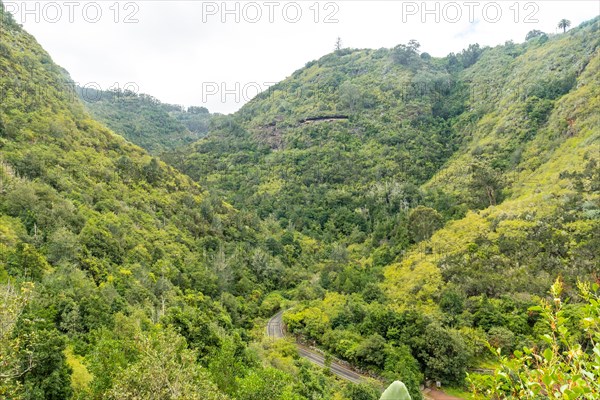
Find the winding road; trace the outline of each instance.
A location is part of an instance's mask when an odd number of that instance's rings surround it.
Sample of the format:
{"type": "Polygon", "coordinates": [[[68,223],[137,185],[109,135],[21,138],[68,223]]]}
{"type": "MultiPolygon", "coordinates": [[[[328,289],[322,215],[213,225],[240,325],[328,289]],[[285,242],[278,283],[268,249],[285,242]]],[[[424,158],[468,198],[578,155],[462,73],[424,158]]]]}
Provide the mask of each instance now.
{"type": "MultiPolygon", "coordinates": [[[[366,377],[346,367],[340,363],[334,360],[332,360],[330,364],[330,369],[332,373],[345,380],[355,383],[360,383],[366,381],[366,377]]],[[[268,336],[274,339],[285,338],[284,325],[282,319],[283,311],[281,311],[276,314],[268,321],[266,329],[268,336]]],[[[299,354],[300,356],[321,367],[325,367],[325,359],[324,355],[305,346],[301,345],[297,345],[299,354]]]]}
{"type": "MultiPolygon", "coordinates": [[[[359,383],[367,381],[367,377],[356,372],[348,368],[334,359],[330,364],[330,368],[331,372],[342,379],[355,383],[359,383]]],[[[281,339],[285,337],[285,326],[282,320],[284,310],[281,310],[267,321],[266,332],[269,338],[276,339],[281,339]]],[[[325,358],[323,354],[303,345],[297,344],[298,350],[300,356],[321,367],[325,367],[325,358]]],[[[459,398],[451,396],[441,391],[426,389],[422,392],[425,400],[462,400],[459,398]]]]}

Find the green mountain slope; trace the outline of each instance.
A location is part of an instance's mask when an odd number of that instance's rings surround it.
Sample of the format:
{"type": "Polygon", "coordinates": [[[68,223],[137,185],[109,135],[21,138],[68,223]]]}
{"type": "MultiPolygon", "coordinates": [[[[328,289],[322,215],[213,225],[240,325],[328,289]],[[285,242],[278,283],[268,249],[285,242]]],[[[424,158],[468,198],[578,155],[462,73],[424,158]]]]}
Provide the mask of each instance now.
{"type": "Polygon", "coordinates": [[[576,280],[598,280],[600,245],[598,106],[598,17],[562,35],[540,35],[520,44],[511,43],[484,50],[475,45],[439,60],[420,53],[415,42],[388,50],[341,50],[312,62],[246,105],[232,117],[218,119],[208,136],[186,149],[170,153],[167,160],[198,181],[230,199],[237,208],[254,210],[289,230],[312,238],[326,251],[314,266],[315,276],[310,285],[302,285],[292,295],[301,302],[283,316],[289,330],[318,342],[321,346],[355,364],[406,383],[414,397],[422,375],[448,383],[461,384],[466,370],[487,360],[486,339],[505,353],[534,342],[542,324],[537,314],[527,311],[560,275],[565,280],[567,293],[576,297],[576,280]]]}
{"type": "Polygon", "coordinates": [[[279,399],[301,389],[308,381],[318,380],[319,384],[304,391],[310,398],[312,391],[332,394],[342,390],[341,384],[293,360],[294,353],[286,352],[290,364],[284,372],[262,364],[257,352],[279,355],[279,349],[248,348],[255,317],[267,316],[280,306],[281,296],[267,296],[273,289],[289,290],[308,275],[298,257],[271,250],[282,246],[283,231],[259,221],[253,214],[239,211],[203,190],[199,185],[92,119],[72,88],[68,74],[53,63],[49,55],[0,7],[0,85],[3,94],[0,110],[0,304],[0,397],[14,399],[152,399],[251,399],[259,391],[264,398],[279,399]]]}
{"type": "Polygon", "coordinates": [[[257,210],[262,217],[273,215],[283,226],[292,225],[298,230],[329,242],[353,235],[351,240],[363,241],[365,236],[377,232],[377,246],[384,238],[405,246],[405,237],[384,237],[392,233],[392,226],[401,224],[397,212],[418,202],[417,187],[433,176],[457,149],[462,140],[449,121],[463,108],[466,94],[447,71],[443,61],[420,57],[412,47],[407,49],[385,50],[343,50],[311,63],[288,79],[272,87],[245,106],[232,118],[215,119],[215,128],[207,138],[198,142],[188,150],[172,154],[168,159],[189,175],[225,195],[237,206],[257,210]],[[407,62],[396,53],[407,53],[407,62]]]}
{"type": "Polygon", "coordinates": [[[144,96],[113,92],[91,112],[116,129],[115,133],[94,120],[69,85],[70,78],[31,37],[6,15],[0,15],[0,89],[0,288],[0,397],[15,399],[176,399],[306,399],[377,398],[375,386],[344,384],[300,359],[293,342],[264,340],[264,320],[283,308],[287,330],[389,383],[402,380],[415,400],[423,397],[418,387],[428,378],[461,387],[468,369],[492,363],[485,342],[506,355],[525,346],[554,351],[538,338],[549,329],[535,306],[559,274],[573,302],[565,307],[572,341],[591,354],[594,336],[581,327],[599,328],[574,293],[576,280],[597,281],[600,226],[598,18],[561,35],[537,36],[525,43],[482,49],[477,45],[439,60],[421,52],[416,41],[388,50],[341,50],[308,64],[231,116],[210,116],[210,134],[189,146],[179,147],[189,139],[190,124],[205,121],[144,96]],[[116,133],[155,152],[173,148],[162,161],[116,133]]]}
{"type": "Polygon", "coordinates": [[[148,95],[119,90],[111,91],[102,91],[91,88],[76,87],[76,91],[94,118],[105,124],[114,131],[133,143],[144,148],[152,154],[158,155],[162,152],[189,144],[203,137],[207,133],[212,115],[203,107],[190,107],[186,109],[181,106],[162,103],[156,99],[148,95]]]}
{"type": "MultiPolygon", "coordinates": [[[[557,274],[572,282],[578,277],[594,278],[598,271],[598,248],[600,185],[600,120],[597,113],[599,102],[597,20],[540,45],[536,43],[510,63],[502,62],[498,51],[490,51],[468,72],[475,84],[482,85],[496,78],[492,84],[505,89],[485,97],[473,99],[471,113],[483,115],[469,127],[473,137],[469,145],[455,155],[449,164],[423,187],[427,189],[443,186],[443,190],[472,202],[477,195],[482,203],[490,192],[503,201],[499,204],[488,199],[488,208],[450,224],[420,247],[429,249],[429,254],[412,254],[400,267],[388,269],[391,279],[389,285],[391,292],[399,294],[393,284],[404,274],[400,271],[433,264],[442,274],[445,281],[455,283],[468,294],[484,293],[493,296],[507,292],[540,293],[551,284],[557,274]],[[489,72],[499,69],[503,72],[497,75],[489,72]]],[[[467,114],[464,119],[473,119],[467,114]]]]}
{"type": "MultiPolygon", "coordinates": [[[[418,45],[413,42],[388,50],[342,50],[312,62],[252,101],[231,118],[217,119],[209,136],[185,150],[172,153],[166,158],[190,176],[224,195],[238,207],[255,210],[263,217],[272,216],[284,227],[288,226],[327,243],[363,244],[372,250],[384,245],[391,258],[402,254],[409,246],[426,238],[445,221],[462,218],[470,210],[481,210],[501,203],[522,190],[523,181],[550,159],[564,142],[581,131],[580,125],[593,130],[593,122],[588,115],[594,109],[593,94],[578,89],[594,71],[590,61],[598,54],[597,23],[596,19],[564,35],[536,37],[523,44],[510,43],[494,48],[481,49],[475,45],[459,54],[437,59],[418,53],[418,45]],[[564,109],[563,97],[569,93],[583,104],[575,109],[584,116],[564,109]]],[[[592,162],[595,142],[584,142],[592,162]]],[[[549,194],[556,188],[545,187],[549,194]]]]}

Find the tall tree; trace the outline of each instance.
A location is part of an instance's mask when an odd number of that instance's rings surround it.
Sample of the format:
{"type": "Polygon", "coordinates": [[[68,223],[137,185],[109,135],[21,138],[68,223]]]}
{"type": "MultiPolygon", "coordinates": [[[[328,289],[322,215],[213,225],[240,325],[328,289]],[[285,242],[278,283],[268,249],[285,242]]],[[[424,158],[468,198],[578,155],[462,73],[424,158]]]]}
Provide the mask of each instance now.
{"type": "Polygon", "coordinates": [[[566,19],[562,19],[559,21],[558,28],[559,28],[563,29],[563,33],[566,32],[566,29],[571,26],[571,21],[570,21],[566,19]]]}
{"type": "Polygon", "coordinates": [[[335,44],[335,51],[338,51],[342,49],[342,42],[341,37],[337,37],[335,44]]]}

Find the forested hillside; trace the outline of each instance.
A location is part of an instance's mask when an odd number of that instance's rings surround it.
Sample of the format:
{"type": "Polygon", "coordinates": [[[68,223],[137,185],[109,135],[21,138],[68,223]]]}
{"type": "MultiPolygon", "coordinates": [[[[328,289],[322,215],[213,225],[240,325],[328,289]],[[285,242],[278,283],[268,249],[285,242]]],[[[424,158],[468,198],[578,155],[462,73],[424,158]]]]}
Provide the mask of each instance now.
{"type": "Polygon", "coordinates": [[[94,118],[105,124],[115,132],[154,155],[158,155],[162,152],[187,145],[205,136],[208,130],[210,120],[212,116],[205,107],[186,107],[162,103],[157,99],[145,94],[139,94],[126,90],[103,91],[88,87],[81,87],[77,86],[75,90],[94,118]]]}
{"type": "Polygon", "coordinates": [[[278,222],[283,228],[314,239],[328,254],[313,266],[317,278],[292,297],[301,302],[283,316],[291,331],[313,340],[336,355],[389,377],[401,376],[414,394],[423,376],[451,384],[463,383],[466,370],[489,363],[485,342],[502,348],[503,354],[537,343],[537,336],[545,322],[529,310],[544,295],[557,277],[563,277],[568,295],[577,297],[576,282],[599,280],[600,228],[600,154],[598,18],[562,35],[535,34],[522,44],[509,42],[494,48],[471,47],[439,60],[421,52],[416,41],[388,50],[340,50],[312,62],[249,103],[233,116],[216,119],[209,135],[189,148],[173,152],[166,158],[181,170],[232,201],[234,205],[278,222]]]}
{"type": "Polygon", "coordinates": [[[253,214],[238,210],[202,189],[199,185],[92,119],[72,88],[69,77],[32,38],[7,15],[0,15],[0,83],[3,95],[0,111],[0,397],[4,399],[255,399],[301,399],[351,390],[300,361],[293,347],[261,345],[262,331],[253,332],[255,317],[268,316],[279,307],[279,297],[267,296],[274,289],[287,290],[309,277],[304,267],[311,255],[275,254],[270,249],[287,245],[286,237],[278,226],[259,221],[253,214]],[[286,367],[273,369],[270,364],[286,367]]]}
{"type": "Polygon", "coordinates": [[[597,368],[600,363],[600,311],[596,283],[600,283],[600,71],[598,17],[561,35],[530,34],[528,41],[488,48],[472,45],[460,53],[437,59],[423,52],[416,41],[390,49],[366,50],[342,49],[311,62],[230,116],[213,115],[200,108],[183,109],[162,103],[146,94],[74,91],[70,77],[17,23],[2,13],[0,29],[0,347],[0,397],[12,399],[231,399],[243,400],[378,399],[382,384],[403,380],[414,400],[422,398],[419,385],[432,380],[461,391],[475,391],[474,398],[534,398],[551,393],[568,398],[594,398],[600,391],[597,368]],[[324,349],[326,364],[333,354],[381,380],[356,384],[344,382],[301,358],[293,341],[265,339],[265,321],[281,309],[288,332],[301,341],[324,349]],[[467,371],[497,370],[488,376],[467,371]]]}

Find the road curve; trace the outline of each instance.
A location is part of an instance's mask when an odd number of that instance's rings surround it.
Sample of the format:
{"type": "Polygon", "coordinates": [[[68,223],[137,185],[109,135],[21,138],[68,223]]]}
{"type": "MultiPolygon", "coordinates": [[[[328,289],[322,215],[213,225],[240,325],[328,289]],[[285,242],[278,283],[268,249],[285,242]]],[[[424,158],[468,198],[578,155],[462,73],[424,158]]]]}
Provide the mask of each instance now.
{"type": "MultiPolygon", "coordinates": [[[[333,359],[330,365],[331,372],[342,379],[355,383],[365,382],[368,378],[348,368],[333,359]]],[[[285,337],[285,327],[282,320],[284,310],[281,310],[267,321],[266,332],[267,336],[273,339],[280,339],[285,337]]],[[[301,345],[297,345],[300,356],[321,367],[325,367],[325,359],[324,355],[305,346],[301,345]]],[[[426,400],[462,400],[459,398],[450,396],[443,392],[438,390],[431,390],[427,389],[422,392],[423,396],[426,400]]]]}
{"type": "Polygon", "coordinates": [[[282,316],[284,311],[281,310],[270,319],[267,324],[267,335],[272,338],[276,339],[278,338],[282,338],[285,336],[283,326],[282,316]]]}
{"type": "MultiPolygon", "coordinates": [[[[331,372],[342,379],[355,383],[360,383],[366,381],[366,377],[346,367],[340,363],[332,359],[330,366],[331,372]]],[[[284,326],[282,319],[283,314],[283,310],[273,316],[268,322],[266,328],[266,332],[269,337],[275,339],[279,339],[285,337],[284,326]]],[[[305,346],[298,345],[298,351],[300,356],[321,367],[325,367],[325,359],[324,355],[305,346]]]]}

